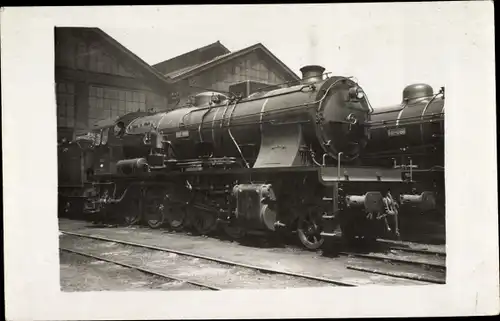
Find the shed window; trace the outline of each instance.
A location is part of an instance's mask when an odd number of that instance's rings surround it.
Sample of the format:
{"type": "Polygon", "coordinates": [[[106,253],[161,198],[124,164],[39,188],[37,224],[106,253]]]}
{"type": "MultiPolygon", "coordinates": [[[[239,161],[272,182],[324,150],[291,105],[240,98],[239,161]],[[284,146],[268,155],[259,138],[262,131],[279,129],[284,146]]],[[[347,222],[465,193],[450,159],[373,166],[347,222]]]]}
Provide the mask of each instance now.
{"type": "Polygon", "coordinates": [[[57,127],[65,127],[74,128],[75,124],[75,103],[74,84],[67,82],[56,83],[56,97],[57,119],[57,127]]]}
{"type": "Polygon", "coordinates": [[[134,112],[139,110],[144,111],[146,110],[145,93],[137,91],[101,86],[90,86],[89,93],[89,122],[95,123],[96,122],[108,118],[120,116],[124,115],[130,112],[134,112]]]}

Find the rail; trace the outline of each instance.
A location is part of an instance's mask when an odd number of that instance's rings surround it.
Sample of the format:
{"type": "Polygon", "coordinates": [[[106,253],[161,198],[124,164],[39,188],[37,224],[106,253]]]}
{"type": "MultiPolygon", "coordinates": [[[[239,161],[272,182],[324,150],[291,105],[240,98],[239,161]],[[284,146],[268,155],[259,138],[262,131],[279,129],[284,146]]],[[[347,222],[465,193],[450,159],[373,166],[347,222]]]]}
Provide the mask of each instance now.
{"type": "Polygon", "coordinates": [[[71,249],[60,247],[60,250],[91,258],[96,260],[105,262],[137,270],[150,275],[159,276],[164,278],[173,280],[185,283],[194,285],[200,287],[218,291],[222,289],[211,285],[206,284],[189,280],[171,275],[153,271],[145,268],[129,264],[115,260],[105,258],[87,253],[71,249]]]}

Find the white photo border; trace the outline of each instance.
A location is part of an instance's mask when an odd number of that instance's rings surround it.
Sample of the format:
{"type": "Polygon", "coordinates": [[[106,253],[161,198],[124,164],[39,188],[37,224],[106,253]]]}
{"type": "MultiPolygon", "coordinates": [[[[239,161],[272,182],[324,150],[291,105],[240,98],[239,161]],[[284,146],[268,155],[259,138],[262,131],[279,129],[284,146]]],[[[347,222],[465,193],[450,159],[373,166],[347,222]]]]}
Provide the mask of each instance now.
{"type": "MultiPolygon", "coordinates": [[[[498,222],[496,155],[496,118],[493,2],[385,3],[389,11],[399,6],[429,6],[429,10],[439,8],[450,15],[461,14],[464,18],[481,21],[478,39],[457,38],[456,55],[450,57],[450,82],[446,84],[446,113],[447,285],[393,287],[371,286],[353,288],[269,290],[235,290],[216,292],[112,292],[66,293],[60,291],[58,246],[56,129],[54,77],[54,26],[118,27],[135,25],[144,29],[155,27],[165,10],[182,10],[182,6],[3,8],[1,15],[2,125],[4,193],[4,232],[6,316],[9,320],[159,319],[184,318],[289,318],[407,316],[449,316],[493,314],[499,313],[498,222]]],[[[212,19],[211,12],[221,11],[222,6],[205,6],[207,19],[212,19]]],[[[276,6],[310,6],[299,4],[284,4],[276,6]]],[[[317,10],[338,4],[322,4],[317,10]]],[[[365,3],[348,5],[371,6],[365,3]]],[[[244,10],[246,6],[238,6],[238,10],[244,10]]]]}

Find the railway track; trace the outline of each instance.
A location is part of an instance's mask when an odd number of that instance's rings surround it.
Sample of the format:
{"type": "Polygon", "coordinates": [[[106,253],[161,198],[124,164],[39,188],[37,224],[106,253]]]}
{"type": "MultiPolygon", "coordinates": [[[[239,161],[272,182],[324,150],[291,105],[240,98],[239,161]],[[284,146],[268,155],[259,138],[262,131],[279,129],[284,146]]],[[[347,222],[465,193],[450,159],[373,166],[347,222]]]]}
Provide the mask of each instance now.
{"type": "Polygon", "coordinates": [[[435,245],[418,243],[405,241],[401,241],[382,239],[378,239],[377,242],[385,245],[390,248],[413,253],[419,253],[431,255],[442,256],[446,256],[444,245],[435,245]]]}
{"type": "MultiPolygon", "coordinates": [[[[444,284],[446,278],[445,253],[427,249],[422,244],[406,248],[406,245],[389,243],[385,248],[389,253],[376,252],[372,253],[344,252],[338,253],[345,258],[333,259],[339,262],[345,262],[345,269],[361,272],[364,276],[358,277],[362,279],[370,279],[369,275],[382,275],[394,279],[401,279],[395,284],[444,284]],[[410,282],[402,280],[411,280],[410,282]]],[[[218,264],[226,267],[226,271],[230,267],[256,271],[260,275],[266,275],[267,280],[271,274],[280,277],[288,276],[291,284],[290,279],[308,281],[313,286],[323,286],[327,285],[342,286],[358,286],[362,284],[371,284],[375,282],[367,282],[355,279],[352,283],[350,278],[345,278],[343,274],[335,274],[331,273],[311,275],[300,273],[236,262],[194,253],[190,253],[170,248],[165,244],[157,247],[155,242],[146,242],[154,245],[135,243],[136,239],[125,240],[116,239],[118,235],[109,237],[79,233],[61,230],[63,235],[122,245],[177,255],[182,257],[201,260],[206,265],[218,264]],[[322,277],[318,275],[328,275],[328,277],[322,277]]],[[[229,288],[241,287],[240,283],[229,288]]],[[[221,288],[227,288],[223,281],[221,288]]],[[[193,264],[185,261],[188,266],[193,264]]],[[[266,288],[273,287],[270,283],[266,288]]],[[[373,276],[372,280],[378,278],[373,276]]]]}
{"type": "Polygon", "coordinates": [[[415,258],[410,258],[406,255],[401,257],[392,251],[388,254],[382,253],[371,253],[367,254],[350,252],[341,252],[339,253],[346,256],[355,257],[383,261],[410,265],[421,266],[425,268],[446,269],[444,258],[443,259],[439,257],[437,259],[434,257],[424,257],[424,255],[411,255],[415,258]]]}
{"type": "Polygon", "coordinates": [[[195,285],[199,287],[214,290],[255,287],[269,288],[325,286],[357,286],[357,284],[331,279],[240,263],[181,251],[95,236],[65,231],[59,231],[64,235],[72,237],[75,242],[69,246],[60,246],[61,250],[124,266],[150,274],[195,285]],[[146,262],[137,259],[140,253],[150,255],[155,258],[146,262]],[[207,282],[208,277],[197,276],[198,273],[204,274],[203,270],[207,270],[211,281],[207,282]],[[112,259],[108,256],[115,256],[112,252],[125,255],[118,259],[112,259]],[[164,264],[169,261],[176,264],[164,264]],[[134,257],[136,262],[132,263],[126,261],[134,261],[134,257]],[[166,270],[171,273],[162,272],[166,270]],[[109,252],[110,248],[114,250],[109,252]]]}

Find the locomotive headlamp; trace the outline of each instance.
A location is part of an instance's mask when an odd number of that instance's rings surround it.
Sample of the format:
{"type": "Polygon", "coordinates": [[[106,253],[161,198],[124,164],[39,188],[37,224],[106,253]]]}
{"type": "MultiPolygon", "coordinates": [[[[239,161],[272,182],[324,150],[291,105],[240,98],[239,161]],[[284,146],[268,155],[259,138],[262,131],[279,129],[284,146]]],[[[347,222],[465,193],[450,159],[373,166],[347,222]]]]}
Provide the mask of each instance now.
{"type": "Polygon", "coordinates": [[[349,89],[349,95],[350,99],[355,99],[359,100],[363,98],[364,98],[364,93],[360,87],[353,87],[349,89]]]}

